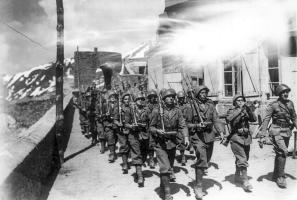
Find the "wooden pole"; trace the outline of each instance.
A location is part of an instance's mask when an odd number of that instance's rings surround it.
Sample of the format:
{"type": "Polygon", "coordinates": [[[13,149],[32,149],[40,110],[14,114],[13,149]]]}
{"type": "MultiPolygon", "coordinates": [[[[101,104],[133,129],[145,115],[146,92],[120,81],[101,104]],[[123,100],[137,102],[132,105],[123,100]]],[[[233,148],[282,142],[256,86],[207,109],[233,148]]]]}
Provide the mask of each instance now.
{"type": "Polygon", "coordinates": [[[297,131],[294,131],[294,147],[292,157],[293,155],[293,159],[296,159],[296,143],[297,135],[297,131]]]}
{"type": "Polygon", "coordinates": [[[56,134],[57,146],[59,154],[60,163],[62,166],[64,157],[64,152],[62,146],[62,140],[64,129],[64,125],[63,104],[63,78],[64,56],[64,17],[63,0],[56,0],[57,18],[57,45],[56,66],[56,125],[56,134]]]}

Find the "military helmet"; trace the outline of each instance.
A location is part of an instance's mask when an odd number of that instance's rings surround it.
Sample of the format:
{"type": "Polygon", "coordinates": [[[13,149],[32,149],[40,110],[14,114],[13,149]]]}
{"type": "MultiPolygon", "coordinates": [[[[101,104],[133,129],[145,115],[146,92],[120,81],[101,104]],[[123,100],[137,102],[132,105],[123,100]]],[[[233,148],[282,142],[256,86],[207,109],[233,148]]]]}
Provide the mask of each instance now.
{"type": "Polygon", "coordinates": [[[281,84],[279,85],[278,85],[275,91],[275,93],[277,96],[281,95],[282,92],[286,91],[290,92],[292,90],[285,84],[281,84]]]}
{"type": "Polygon", "coordinates": [[[199,93],[203,90],[206,90],[206,92],[209,92],[209,88],[204,85],[203,85],[196,87],[194,90],[195,97],[197,97],[199,93]]]}
{"type": "Polygon", "coordinates": [[[114,95],[116,98],[117,94],[114,90],[110,90],[108,94],[108,98],[112,98],[110,97],[114,95]]]}
{"type": "Polygon", "coordinates": [[[137,101],[139,99],[145,99],[145,97],[143,93],[141,92],[140,92],[136,94],[135,101],[137,101]]]}
{"type": "Polygon", "coordinates": [[[158,96],[156,91],[154,90],[149,90],[147,94],[148,99],[149,98],[153,96],[157,97],[158,96]]]}
{"type": "Polygon", "coordinates": [[[177,94],[177,98],[184,98],[185,97],[185,93],[183,91],[179,91],[177,94]]]}
{"type": "Polygon", "coordinates": [[[174,89],[167,89],[167,91],[166,89],[162,95],[162,97],[163,101],[166,97],[170,96],[174,96],[175,98],[176,94],[176,93],[174,89]]]}
{"type": "Polygon", "coordinates": [[[131,94],[127,92],[128,93],[124,93],[122,96],[122,102],[125,96],[130,96],[131,98],[131,94]]]}
{"type": "Polygon", "coordinates": [[[246,102],[246,101],[245,97],[241,94],[238,94],[233,97],[233,102],[232,100],[234,107],[236,104],[235,103],[238,98],[243,98],[244,102],[246,102]]]}
{"type": "Polygon", "coordinates": [[[86,91],[85,96],[89,97],[87,96],[91,96],[91,92],[87,92],[86,91]]]}

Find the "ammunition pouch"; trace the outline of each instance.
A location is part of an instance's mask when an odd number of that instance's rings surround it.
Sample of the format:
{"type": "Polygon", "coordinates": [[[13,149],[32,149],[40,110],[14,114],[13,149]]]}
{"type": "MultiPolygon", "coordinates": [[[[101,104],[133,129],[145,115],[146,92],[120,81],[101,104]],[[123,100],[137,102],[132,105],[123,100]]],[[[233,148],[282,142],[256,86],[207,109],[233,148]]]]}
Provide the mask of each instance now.
{"type": "Polygon", "coordinates": [[[248,136],[250,132],[249,129],[250,128],[240,128],[236,130],[236,133],[240,136],[248,136]]]}

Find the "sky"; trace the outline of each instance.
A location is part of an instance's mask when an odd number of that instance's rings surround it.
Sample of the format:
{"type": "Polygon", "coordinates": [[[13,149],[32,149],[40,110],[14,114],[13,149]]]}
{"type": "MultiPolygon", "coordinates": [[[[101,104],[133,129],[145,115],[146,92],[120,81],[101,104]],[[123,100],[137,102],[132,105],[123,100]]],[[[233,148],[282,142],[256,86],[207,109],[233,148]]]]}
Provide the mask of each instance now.
{"type": "MultiPolygon", "coordinates": [[[[159,24],[159,20],[158,15],[164,12],[165,0],[64,0],[65,36],[65,57],[72,57],[78,45],[80,50],[92,50],[97,46],[99,51],[113,51],[125,54],[139,45],[156,37],[156,30],[159,24]]],[[[0,41],[1,45],[0,52],[0,64],[1,74],[12,74],[26,70],[39,65],[54,61],[56,60],[56,0],[0,0],[0,41]],[[7,26],[10,26],[24,34],[39,44],[33,43],[7,26]]]]}

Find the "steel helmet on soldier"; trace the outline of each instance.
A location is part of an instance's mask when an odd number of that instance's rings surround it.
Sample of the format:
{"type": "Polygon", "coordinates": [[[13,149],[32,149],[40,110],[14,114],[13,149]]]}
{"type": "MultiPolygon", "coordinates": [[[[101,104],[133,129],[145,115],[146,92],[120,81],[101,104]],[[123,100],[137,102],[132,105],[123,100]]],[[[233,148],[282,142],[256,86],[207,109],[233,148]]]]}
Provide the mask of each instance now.
{"type": "Polygon", "coordinates": [[[143,93],[141,92],[140,92],[136,94],[135,101],[137,101],[139,99],[145,99],[145,97],[143,93]]]}
{"type": "Polygon", "coordinates": [[[127,92],[128,93],[124,93],[122,96],[122,100],[123,100],[125,96],[129,96],[131,99],[131,94],[127,92]]]}
{"type": "Polygon", "coordinates": [[[281,95],[282,92],[286,91],[290,92],[292,90],[285,84],[281,84],[279,85],[278,85],[275,91],[275,92],[277,96],[281,95]]]}
{"type": "Polygon", "coordinates": [[[150,98],[154,96],[157,97],[157,92],[154,90],[149,90],[147,94],[147,97],[150,98]]]}
{"type": "Polygon", "coordinates": [[[179,91],[177,94],[177,98],[184,98],[185,97],[185,93],[183,91],[179,91]]]}
{"type": "Polygon", "coordinates": [[[206,92],[209,92],[209,88],[203,85],[202,85],[200,86],[199,86],[194,89],[195,97],[197,97],[202,90],[206,90],[206,92]]]}
{"type": "Polygon", "coordinates": [[[117,94],[116,93],[114,90],[110,90],[108,94],[108,98],[110,98],[112,96],[116,97],[117,94]]]}
{"type": "Polygon", "coordinates": [[[166,89],[162,95],[162,96],[163,101],[166,97],[171,96],[175,97],[176,95],[176,93],[174,89],[167,89],[167,91],[166,89]]]}
{"type": "Polygon", "coordinates": [[[88,96],[86,97],[91,96],[91,92],[86,92],[85,96],[88,96]]]}
{"type": "Polygon", "coordinates": [[[238,98],[243,98],[244,102],[246,102],[246,100],[244,96],[240,94],[235,95],[233,98],[233,102],[232,100],[234,107],[236,104],[235,103],[238,98]]]}

